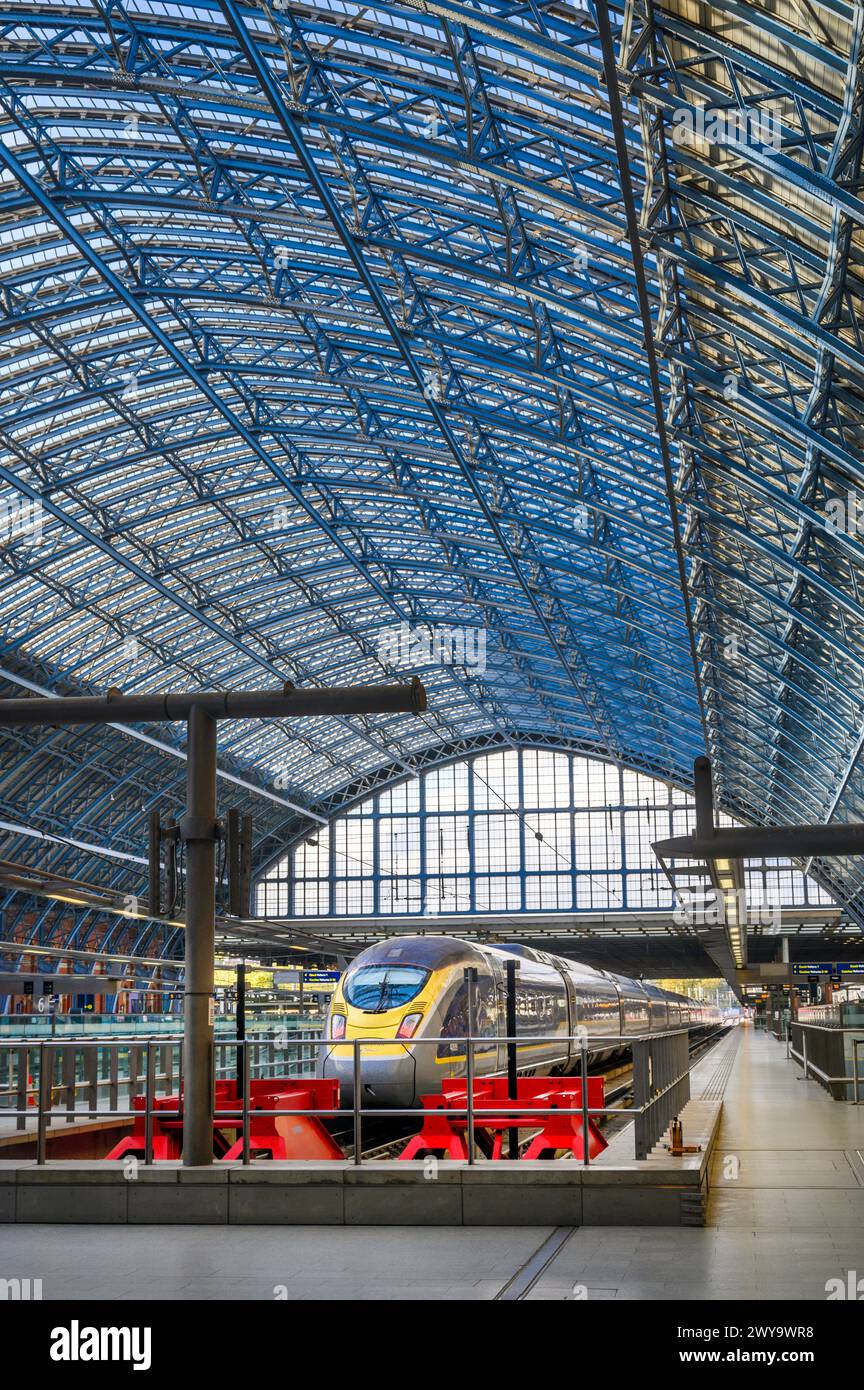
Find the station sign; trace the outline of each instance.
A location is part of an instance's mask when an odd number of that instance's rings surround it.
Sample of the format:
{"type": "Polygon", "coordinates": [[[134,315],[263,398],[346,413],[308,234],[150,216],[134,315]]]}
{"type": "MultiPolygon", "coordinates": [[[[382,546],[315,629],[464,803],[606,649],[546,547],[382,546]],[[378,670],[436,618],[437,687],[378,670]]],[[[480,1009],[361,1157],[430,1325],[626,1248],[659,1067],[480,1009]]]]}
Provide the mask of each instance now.
{"type": "Polygon", "coordinates": [[[817,981],[820,976],[864,975],[864,962],[844,962],[814,963],[801,962],[793,964],[791,968],[794,975],[804,976],[817,981]]]}
{"type": "Polygon", "coordinates": [[[330,987],[335,987],[341,977],[341,970],[313,969],[303,969],[302,978],[303,985],[313,987],[317,986],[330,987]]]}
{"type": "Polygon", "coordinates": [[[341,977],[341,971],[336,969],[289,967],[274,970],[273,976],[275,988],[296,992],[302,988],[324,992],[333,990],[341,977]]]}

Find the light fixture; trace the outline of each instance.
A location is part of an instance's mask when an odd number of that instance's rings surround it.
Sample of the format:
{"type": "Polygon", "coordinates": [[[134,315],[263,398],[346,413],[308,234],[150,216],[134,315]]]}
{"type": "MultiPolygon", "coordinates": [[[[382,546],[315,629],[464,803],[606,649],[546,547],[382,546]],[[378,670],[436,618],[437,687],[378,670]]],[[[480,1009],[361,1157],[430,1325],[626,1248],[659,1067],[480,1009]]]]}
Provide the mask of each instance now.
{"type": "Polygon", "coordinates": [[[746,893],[742,869],[742,860],[725,858],[706,860],[708,875],[715,893],[715,899],[722,910],[722,918],[736,969],[740,970],[746,967],[747,955],[746,922],[747,918],[746,893]]]}

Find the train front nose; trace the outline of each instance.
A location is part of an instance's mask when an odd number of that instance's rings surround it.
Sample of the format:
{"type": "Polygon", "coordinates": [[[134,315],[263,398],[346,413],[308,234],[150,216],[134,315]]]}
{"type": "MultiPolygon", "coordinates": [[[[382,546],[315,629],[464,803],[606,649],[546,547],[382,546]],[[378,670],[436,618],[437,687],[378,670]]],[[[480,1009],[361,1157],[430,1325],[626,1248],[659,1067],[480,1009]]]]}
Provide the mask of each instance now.
{"type": "MultiPolygon", "coordinates": [[[[407,1048],[392,1049],[360,1045],[362,1103],[362,1107],[411,1108],[417,1104],[415,1058],[407,1048]]],[[[354,1049],[350,1046],[334,1044],[332,1048],[324,1050],[315,1073],[320,1077],[338,1079],[340,1086],[340,1106],[354,1107],[354,1049]]]]}

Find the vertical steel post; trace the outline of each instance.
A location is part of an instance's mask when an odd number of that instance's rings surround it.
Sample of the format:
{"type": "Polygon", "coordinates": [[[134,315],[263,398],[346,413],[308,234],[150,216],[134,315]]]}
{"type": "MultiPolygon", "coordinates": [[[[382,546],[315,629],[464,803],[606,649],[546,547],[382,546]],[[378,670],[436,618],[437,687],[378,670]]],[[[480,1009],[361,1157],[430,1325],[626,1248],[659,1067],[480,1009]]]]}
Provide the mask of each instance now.
{"type": "MultiPolygon", "coordinates": [[[[509,958],[505,963],[506,987],[506,1034],[513,1041],[507,1042],[507,1059],[508,1097],[512,1102],[517,1103],[517,1085],[518,1071],[516,1035],[516,971],[519,963],[509,958]]],[[[508,1155],[510,1159],[518,1159],[518,1127],[508,1129],[508,1155]]]]}
{"type": "Polygon", "coordinates": [[[45,1165],[47,1151],[47,1133],[49,1114],[51,1109],[52,1087],[51,1083],[54,1063],[54,1053],[45,1042],[40,1042],[39,1047],[38,1110],[37,1119],[37,1165],[45,1165]]]}
{"type": "Polygon", "coordinates": [[[88,1084],[89,1100],[89,1118],[94,1118],[98,1110],[99,1089],[98,1084],[99,1051],[97,1047],[84,1048],[83,1054],[85,1073],[88,1084]]]}
{"type": "Polygon", "coordinates": [[[242,1149],[242,1163],[247,1166],[250,1161],[251,1128],[249,1102],[250,1098],[249,1071],[249,1049],[248,1044],[245,1040],[242,1044],[242,1149]]]}
{"type": "Polygon", "coordinates": [[[150,810],[148,822],[148,911],[152,917],[160,917],[162,909],[161,880],[161,831],[159,810],[150,810]]]}
{"type": "Polygon", "coordinates": [[[236,991],[236,1036],[238,1043],[236,1058],[236,1072],[238,1088],[238,1094],[241,1098],[246,1091],[245,1076],[245,1061],[246,1049],[240,1046],[246,1039],[246,981],[245,962],[239,962],[236,969],[237,976],[236,991]]]}
{"type": "Polygon", "coordinates": [[[588,1103],[588,1057],[587,1042],[583,1039],[581,1046],[581,1094],[583,1137],[583,1166],[588,1166],[590,1161],[589,1156],[589,1135],[588,1128],[589,1124],[588,1103]]]}
{"type": "Polygon", "coordinates": [[[75,1112],[77,1101],[77,1050],[73,1044],[62,1049],[61,1055],[62,1059],[61,1068],[63,1077],[67,1124],[75,1122],[75,1112]]]}
{"type": "Polygon", "coordinates": [[[715,834],[712,766],[709,758],[703,755],[696,758],[694,762],[694,790],[696,834],[700,840],[712,838],[715,834]]]}
{"type": "Polygon", "coordinates": [[[474,1085],[474,1052],[475,1018],[475,988],[479,972],[473,967],[467,967],[464,972],[467,992],[467,1029],[468,1037],[466,1041],[466,1095],[468,1164],[473,1165],[475,1160],[474,1085]]]}
{"type": "Polygon", "coordinates": [[[109,1110],[113,1113],[119,1109],[119,1053],[120,1049],[119,1045],[109,1048],[108,1059],[109,1087],[109,1110]]]}
{"type": "Polygon", "coordinates": [[[145,1046],[145,1135],[144,1158],[145,1166],[153,1163],[153,1130],[155,1101],[154,1072],[154,1057],[152,1041],[148,1041],[145,1046]]]}
{"type": "MultiPolygon", "coordinates": [[[[17,1088],[16,1109],[20,1112],[16,1118],[16,1130],[26,1130],[26,1112],[28,1105],[28,1095],[30,1067],[30,1050],[28,1046],[19,1050],[17,1054],[17,1088]]],[[[10,1073],[12,1055],[10,1051],[10,1073]]]]}
{"type": "Polygon", "coordinates": [[[128,1072],[128,1098],[131,1103],[138,1094],[140,1083],[140,1048],[136,1043],[128,1048],[127,1068],[128,1072]]]}
{"type": "Polygon", "coordinates": [[[213,1161],[213,1118],[214,1102],[213,1047],[214,951],[215,943],[215,851],[217,723],[201,706],[193,705],[189,713],[187,745],[187,803],[181,832],[186,845],[186,936],[185,949],[183,1098],[183,1166],[210,1165],[213,1161]]]}
{"type": "Polygon", "coordinates": [[[362,1159],[362,1128],[361,1105],[361,1077],[362,1063],[359,1039],[355,1038],[353,1042],[353,1102],[354,1110],[353,1114],[354,1134],[354,1165],[360,1166],[362,1159]]]}
{"type": "Polygon", "coordinates": [[[649,1099],[648,1049],[650,1045],[643,1040],[634,1040],[632,1044],[634,1107],[636,1113],[634,1123],[634,1153],[637,1160],[644,1159],[650,1146],[647,1142],[648,1116],[646,1109],[649,1099]]]}

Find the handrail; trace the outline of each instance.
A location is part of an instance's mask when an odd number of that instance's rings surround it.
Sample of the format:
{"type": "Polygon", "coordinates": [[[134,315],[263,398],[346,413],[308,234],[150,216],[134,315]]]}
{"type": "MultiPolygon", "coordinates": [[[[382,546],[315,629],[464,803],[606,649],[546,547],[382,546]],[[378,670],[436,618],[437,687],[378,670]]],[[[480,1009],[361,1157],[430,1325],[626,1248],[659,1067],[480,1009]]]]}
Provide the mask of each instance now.
{"type": "Polygon", "coordinates": [[[786,1056],[803,1064],[804,1080],[809,1079],[809,1074],[813,1072],[826,1086],[835,1085],[852,1085],[854,1098],[852,1104],[860,1104],[860,1087],[859,1048],[864,1045],[864,1035],[852,1038],[853,1059],[851,1075],[845,1072],[839,1076],[830,1076],[807,1057],[806,1034],[802,1039],[802,1052],[798,1052],[791,1044],[791,1027],[796,1026],[804,1030],[827,1032],[835,1036],[846,1034],[862,1034],[864,1029],[849,1026],[839,1027],[792,1019],[786,1039],[786,1056]]]}
{"type": "MultiPolygon", "coordinates": [[[[80,1038],[0,1039],[0,1054],[27,1054],[44,1044],[74,1053],[92,1049],[121,1052],[140,1053],[146,1057],[148,1048],[165,1049],[182,1049],[182,1035],[149,1039],[142,1037],[80,1038]]],[[[106,1088],[110,1091],[124,1085],[138,1087],[142,1077],[131,1073],[124,1079],[114,1075],[65,1079],[50,1089],[75,1096],[81,1090],[98,1093],[106,1088]]],[[[264,1043],[285,1049],[289,1046],[300,1048],[301,1057],[285,1064],[290,1068],[303,1065],[302,1049],[321,1040],[321,1028],[308,1028],[282,1039],[281,1030],[266,1038],[258,1034],[247,1040],[252,1048],[264,1043]]],[[[37,1088],[11,1084],[11,1065],[9,1069],[10,1085],[0,1085],[0,1102],[7,1096],[37,1095],[37,1088]]],[[[215,1049],[232,1049],[238,1045],[235,1037],[216,1037],[215,1049]]],[[[108,1113],[97,1108],[82,1112],[75,1110],[73,1101],[73,1108],[66,1106],[67,1117],[84,1114],[94,1117],[108,1113]]],[[[215,1076],[234,1074],[234,1067],[224,1061],[216,1065],[215,1076]]],[[[15,1111],[0,1104],[0,1116],[26,1115],[26,1111],[15,1111]]],[[[174,1067],[157,1072],[157,1080],[171,1081],[174,1067]]]]}
{"type": "MultiPolygon", "coordinates": [[[[653,1034],[549,1034],[436,1036],[411,1039],[404,1047],[439,1046],[443,1043],[464,1045],[466,1069],[474,1081],[474,1050],[513,1044],[525,1047],[551,1043],[570,1045],[565,1056],[576,1061],[581,1079],[581,1103],[575,1107],[519,1105],[512,1096],[495,1103],[508,1117],[580,1116],[583,1124],[583,1165],[589,1165],[588,1124],[590,1117],[623,1114],[634,1119],[647,1114],[690,1074],[690,1064],[664,1086],[655,1088],[643,1105],[588,1105],[588,1050],[615,1044],[625,1047],[687,1036],[687,1029],[669,1029],[653,1034]]],[[[250,1163],[250,1061],[253,1049],[328,1048],[352,1047],[354,1164],[361,1165],[363,1120],[370,1117],[415,1118],[421,1113],[416,1107],[363,1107],[362,1102],[362,1061],[364,1050],[394,1046],[394,1038],[333,1039],[320,1037],[265,1038],[217,1038],[216,1048],[235,1048],[242,1057],[242,1096],[235,1105],[214,1108],[214,1119],[238,1119],[242,1128],[243,1164],[250,1163]]],[[[92,1079],[53,1086],[53,1059],[65,1051],[116,1050],[128,1045],[117,1038],[87,1039],[70,1043],[69,1039],[0,1040],[0,1052],[27,1053],[25,1064],[29,1071],[29,1053],[39,1053],[37,1096],[37,1164],[45,1164],[49,1121],[57,1107],[51,1102],[52,1091],[85,1086],[92,1089],[92,1079]]],[[[145,1056],[144,1085],[145,1164],[152,1162],[154,1119],[182,1113],[156,1106],[157,1077],[153,1050],[181,1042],[179,1038],[138,1040],[135,1044],[145,1056]]],[[[465,1106],[448,1106],[448,1117],[465,1119],[472,1139],[476,1120],[474,1086],[466,1083],[465,1106]]],[[[143,1109],[111,1108],[68,1113],[92,1118],[121,1119],[140,1117],[143,1109]]],[[[332,1109],[291,1109],[292,1117],[336,1118],[346,1116],[346,1108],[332,1109]]],[[[255,1108],[255,1118],[285,1117],[285,1110],[255,1108]]],[[[33,1112],[28,1109],[2,1108],[0,1117],[29,1117],[33,1112]]],[[[505,1074],[504,1069],[494,1069],[475,1079],[481,1080],[505,1074]]],[[[474,1162],[474,1145],[469,1143],[469,1164],[474,1162]]],[[[526,1061],[521,1068],[528,1071],[538,1064],[526,1061]]],[[[182,1060],[176,1077],[182,1086],[182,1060]]],[[[21,1093],[20,1084],[5,1094],[21,1093]]]]}

